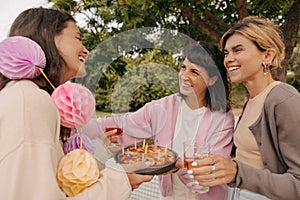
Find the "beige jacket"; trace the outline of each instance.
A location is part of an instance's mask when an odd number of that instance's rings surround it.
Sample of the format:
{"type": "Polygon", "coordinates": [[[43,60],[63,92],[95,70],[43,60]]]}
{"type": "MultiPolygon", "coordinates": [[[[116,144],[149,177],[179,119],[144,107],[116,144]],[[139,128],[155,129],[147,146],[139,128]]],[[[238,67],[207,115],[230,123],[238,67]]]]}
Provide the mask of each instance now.
{"type": "Polygon", "coordinates": [[[114,200],[127,199],[131,192],[131,187],[127,177],[126,173],[111,168],[107,168],[101,171],[101,175],[99,181],[78,195],[71,198],[66,196],[59,188],[56,181],[56,171],[59,160],[63,157],[63,152],[59,141],[60,121],[58,112],[53,102],[48,93],[38,88],[33,82],[26,80],[9,82],[5,88],[0,91],[0,175],[0,199],[11,200],[56,200],[60,199],[87,200],[105,199],[114,200]]]}

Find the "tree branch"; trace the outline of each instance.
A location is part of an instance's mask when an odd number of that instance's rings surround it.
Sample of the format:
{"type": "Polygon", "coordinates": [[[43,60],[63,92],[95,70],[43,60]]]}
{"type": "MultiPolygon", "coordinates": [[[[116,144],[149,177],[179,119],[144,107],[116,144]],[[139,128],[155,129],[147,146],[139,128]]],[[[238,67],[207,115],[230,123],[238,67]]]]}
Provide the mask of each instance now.
{"type": "Polygon", "coordinates": [[[296,43],[296,38],[298,31],[300,23],[300,1],[295,1],[293,5],[291,7],[289,11],[285,22],[282,26],[281,28],[284,34],[284,42],[286,46],[286,58],[289,60],[291,56],[296,43]]]}
{"type": "Polygon", "coordinates": [[[199,17],[195,15],[192,9],[188,7],[185,7],[181,9],[181,13],[183,17],[187,17],[190,21],[192,25],[193,24],[201,31],[206,35],[217,43],[218,43],[221,38],[221,35],[213,29],[209,25],[204,23],[205,20],[200,19],[199,17]]]}
{"type": "Polygon", "coordinates": [[[246,4],[247,6],[246,0],[236,0],[236,8],[238,13],[239,19],[242,19],[248,16],[249,15],[247,9],[246,4]]]}
{"type": "Polygon", "coordinates": [[[204,18],[206,19],[203,21],[206,21],[210,22],[211,26],[214,27],[219,27],[224,30],[228,30],[229,28],[229,27],[225,22],[224,24],[224,20],[223,20],[218,17],[214,15],[208,10],[206,10],[205,13],[204,18]]]}
{"type": "MultiPolygon", "coordinates": [[[[293,53],[294,48],[296,44],[296,37],[299,29],[300,23],[300,1],[295,1],[288,12],[285,23],[282,25],[281,29],[284,34],[284,43],[286,48],[285,51],[285,56],[286,54],[284,61],[282,62],[283,70],[287,70],[288,68],[290,59],[293,53]]],[[[273,75],[279,80],[285,80],[286,78],[286,73],[280,73],[280,71],[277,72],[273,75]]]]}

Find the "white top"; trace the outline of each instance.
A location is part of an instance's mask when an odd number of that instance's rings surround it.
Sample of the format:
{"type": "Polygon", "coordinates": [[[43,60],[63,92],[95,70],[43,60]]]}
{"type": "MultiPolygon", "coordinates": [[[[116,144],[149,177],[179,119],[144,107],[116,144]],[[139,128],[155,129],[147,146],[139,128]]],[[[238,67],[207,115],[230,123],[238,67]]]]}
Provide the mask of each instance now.
{"type": "MultiPolygon", "coordinates": [[[[190,109],[183,99],[180,104],[179,111],[176,123],[175,133],[174,136],[172,149],[177,152],[179,156],[183,159],[183,155],[184,151],[183,147],[184,141],[195,139],[199,125],[207,109],[206,107],[199,108],[194,110],[190,109]]],[[[161,197],[161,199],[165,200],[192,199],[190,200],[196,199],[196,195],[189,190],[179,179],[177,173],[172,174],[173,184],[173,195],[169,197],[161,197]]]]}

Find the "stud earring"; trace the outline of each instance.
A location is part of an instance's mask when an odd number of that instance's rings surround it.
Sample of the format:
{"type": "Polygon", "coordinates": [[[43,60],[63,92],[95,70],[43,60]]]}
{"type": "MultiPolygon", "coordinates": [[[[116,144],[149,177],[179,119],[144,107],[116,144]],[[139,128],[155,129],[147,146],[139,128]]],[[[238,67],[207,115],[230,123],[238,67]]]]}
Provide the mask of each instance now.
{"type": "Polygon", "coordinates": [[[270,69],[269,68],[270,64],[267,64],[263,62],[262,64],[263,66],[263,74],[266,75],[269,73],[270,69]]]}

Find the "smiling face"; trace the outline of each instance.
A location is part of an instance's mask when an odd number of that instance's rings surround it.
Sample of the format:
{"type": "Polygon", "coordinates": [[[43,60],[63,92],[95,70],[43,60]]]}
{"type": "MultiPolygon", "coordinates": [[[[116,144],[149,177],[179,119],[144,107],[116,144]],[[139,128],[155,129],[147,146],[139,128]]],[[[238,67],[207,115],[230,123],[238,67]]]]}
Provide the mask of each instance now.
{"type": "Polygon", "coordinates": [[[60,54],[64,60],[65,62],[66,72],[64,72],[64,81],[66,81],[76,77],[81,77],[86,75],[85,67],[84,66],[85,58],[89,55],[89,51],[83,46],[80,32],[76,24],[72,21],[67,21],[69,22],[66,22],[67,27],[63,29],[63,31],[59,34],[55,36],[55,44],[60,54]]]}
{"type": "Polygon", "coordinates": [[[231,36],[227,39],[224,49],[224,64],[227,69],[229,75],[232,82],[245,82],[260,79],[263,77],[262,63],[265,62],[265,52],[259,50],[255,44],[250,40],[244,36],[238,33],[236,33],[231,36]]]}
{"type": "Polygon", "coordinates": [[[205,96],[208,84],[209,85],[211,85],[215,83],[216,79],[216,77],[210,78],[205,68],[198,66],[192,63],[187,59],[186,58],[183,62],[183,63],[179,72],[179,87],[180,93],[187,97],[185,98],[187,99],[196,98],[197,101],[200,106],[200,107],[206,104],[205,100],[205,96]]]}

